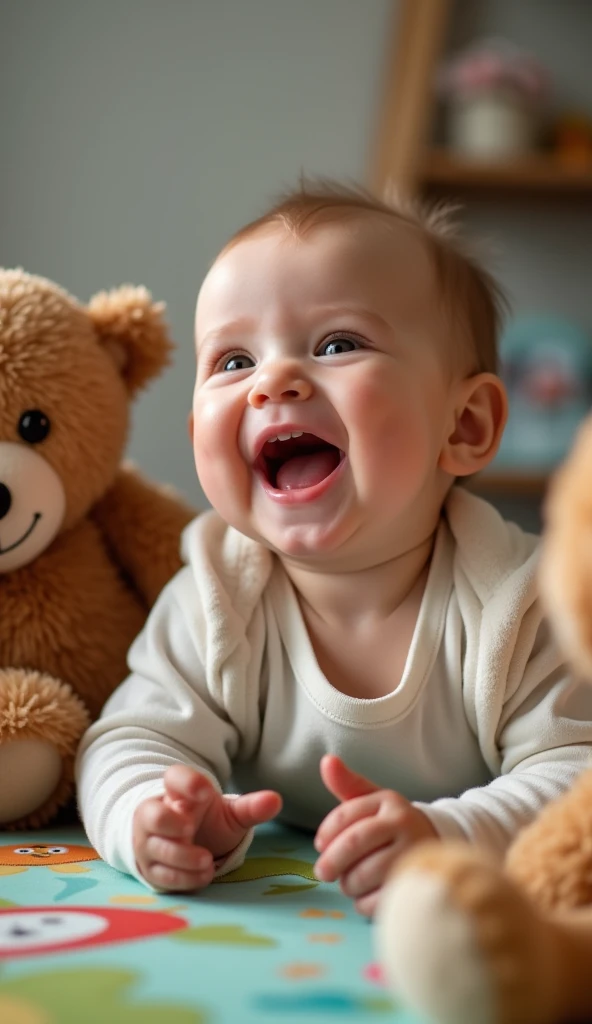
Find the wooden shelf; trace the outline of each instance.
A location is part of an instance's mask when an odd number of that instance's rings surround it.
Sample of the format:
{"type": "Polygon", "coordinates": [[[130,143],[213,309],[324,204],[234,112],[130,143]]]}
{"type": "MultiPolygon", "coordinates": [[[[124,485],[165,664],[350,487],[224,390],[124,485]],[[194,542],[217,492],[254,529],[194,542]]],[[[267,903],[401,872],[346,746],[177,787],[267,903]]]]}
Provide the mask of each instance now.
{"type": "Polygon", "coordinates": [[[467,485],[471,491],[481,494],[500,494],[527,497],[542,497],[546,490],[551,474],[543,473],[530,473],[514,471],[491,471],[475,477],[467,485]]]}
{"type": "Polygon", "coordinates": [[[592,165],[584,167],[568,165],[550,156],[534,155],[509,163],[484,163],[477,160],[468,160],[444,149],[433,149],[428,151],[419,170],[419,182],[424,188],[442,191],[487,191],[552,194],[561,196],[578,195],[592,195],[592,165]]]}

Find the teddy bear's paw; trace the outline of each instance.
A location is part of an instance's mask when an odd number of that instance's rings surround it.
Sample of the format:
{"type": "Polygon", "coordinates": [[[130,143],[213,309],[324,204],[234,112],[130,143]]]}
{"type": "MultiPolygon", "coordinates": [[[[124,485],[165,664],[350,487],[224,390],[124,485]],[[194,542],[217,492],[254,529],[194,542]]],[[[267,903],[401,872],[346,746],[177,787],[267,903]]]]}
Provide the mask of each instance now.
{"type": "Polygon", "coordinates": [[[80,738],[90,723],[90,717],[84,704],[72,691],[70,686],[44,673],[19,669],[2,669],[0,673],[0,779],[10,780],[10,784],[0,787],[0,826],[21,827],[40,827],[71,797],[73,790],[73,761],[80,738]]]}
{"type": "Polygon", "coordinates": [[[534,822],[520,833],[509,850],[506,861],[507,872],[528,894],[538,907],[544,910],[556,909],[563,910],[592,905],[592,771],[587,771],[577,780],[572,789],[559,799],[547,805],[534,822]]]}
{"type": "Polygon", "coordinates": [[[379,904],[376,932],[380,961],[397,994],[415,1011],[438,1024],[534,1024],[545,1024],[554,1020],[558,985],[553,963],[555,932],[546,929],[533,908],[491,860],[463,843],[426,843],[404,859],[388,881],[379,904]]]}
{"type": "Polygon", "coordinates": [[[49,741],[35,737],[31,737],[0,744],[0,778],[10,780],[10,784],[1,788],[0,795],[0,825],[6,825],[24,817],[43,805],[52,795],[58,786],[62,773],[62,759],[55,745],[49,741]]]}

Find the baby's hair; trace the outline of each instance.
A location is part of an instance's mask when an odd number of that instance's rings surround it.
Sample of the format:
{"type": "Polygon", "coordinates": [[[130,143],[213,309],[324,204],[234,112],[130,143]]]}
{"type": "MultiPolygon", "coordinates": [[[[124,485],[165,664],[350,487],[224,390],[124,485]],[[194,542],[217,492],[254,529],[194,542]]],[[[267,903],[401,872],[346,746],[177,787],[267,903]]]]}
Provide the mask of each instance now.
{"type": "Polygon", "coordinates": [[[461,237],[455,208],[447,205],[429,205],[419,201],[399,198],[395,194],[386,201],[361,188],[322,179],[311,182],[302,179],[299,187],[280,196],[264,214],[241,228],[229,241],[220,255],[268,225],[279,224],[299,240],[321,223],[368,214],[378,214],[418,231],[426,246],[434,267],[437,283],[453,332],[460,331],[462,351],[471,355],[471,372],[498,372],[498,337],[508,302],[499,284],[475,257],[461,237]]]}

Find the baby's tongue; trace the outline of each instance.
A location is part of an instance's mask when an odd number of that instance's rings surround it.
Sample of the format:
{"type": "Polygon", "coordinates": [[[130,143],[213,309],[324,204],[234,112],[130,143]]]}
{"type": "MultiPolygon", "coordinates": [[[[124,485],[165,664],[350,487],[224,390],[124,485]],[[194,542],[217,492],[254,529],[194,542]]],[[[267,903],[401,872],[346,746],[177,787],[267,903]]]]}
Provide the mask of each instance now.
{"type": "Polygon", "coordinates": [[[337,466],[339,462],[339,451],[335,448],[328,448],[320,451],[291,457],[278,469],[276,480],[277,489],[284,490],[301,489],[313,486],[327,477],[337,466]]]}

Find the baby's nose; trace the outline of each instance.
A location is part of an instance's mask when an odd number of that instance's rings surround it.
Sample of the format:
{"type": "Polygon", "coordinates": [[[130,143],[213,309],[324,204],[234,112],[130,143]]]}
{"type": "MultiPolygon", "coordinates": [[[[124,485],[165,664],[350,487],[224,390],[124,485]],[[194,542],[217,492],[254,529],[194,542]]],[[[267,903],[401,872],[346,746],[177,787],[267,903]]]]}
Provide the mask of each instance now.
{"type": "Polygon", "coordinates": [[[260,409],[268,402],[283,403],[293,401],[305,401],[312,395],[312,384],[299,373],[297,367],[282,366],[275,369],[264,370],[257,378],[249,394],[248,399],[252,407],[260,409]]]}

